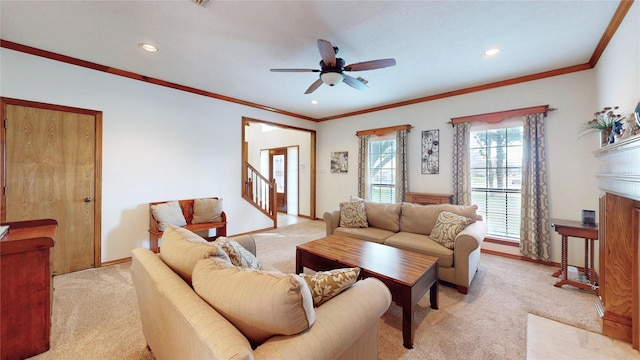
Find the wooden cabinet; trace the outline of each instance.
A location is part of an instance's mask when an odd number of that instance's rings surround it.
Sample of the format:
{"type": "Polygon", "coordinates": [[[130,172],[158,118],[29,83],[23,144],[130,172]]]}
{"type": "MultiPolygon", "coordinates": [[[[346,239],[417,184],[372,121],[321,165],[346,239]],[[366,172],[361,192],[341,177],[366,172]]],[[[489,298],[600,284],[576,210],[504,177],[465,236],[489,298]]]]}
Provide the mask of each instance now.
{"type": "Polygon", "coordinates": [[[406,195],[406,202],[420,204],[424,205],[441,204],[451,204],[452,202],[453,195],[447,194],[418,193],[414,192],[407,192],[406,195]]]}
{"type": "Polygon", "coordinates": [[[24,359],[49,350],[51,321],[52,290],[52,250],[57,224],[56,220],[36,220],[1,224],[10,226],[8,232],[0,241],[0,314],[1,322],[0,349],[1,359],[24,359]]]}

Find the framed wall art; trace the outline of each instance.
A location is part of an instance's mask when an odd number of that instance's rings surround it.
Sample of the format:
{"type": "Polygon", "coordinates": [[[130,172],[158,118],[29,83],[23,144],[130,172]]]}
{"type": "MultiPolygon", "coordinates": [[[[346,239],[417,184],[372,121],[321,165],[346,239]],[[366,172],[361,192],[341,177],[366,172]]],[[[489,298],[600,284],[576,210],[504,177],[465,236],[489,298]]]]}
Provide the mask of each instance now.
{"type": "Polygon", "coordinates": [[[342,151],[340,152],[331,152],[331,161],[330,168],[331,173],[348,173],[348,151],[342,151]]]}
{"type": "Polygon", "coordinates": [[[439,174],[439,130],[434,130],[422,131],[422,159],[421,157],[422,165],[422,174],[439,174]]]}

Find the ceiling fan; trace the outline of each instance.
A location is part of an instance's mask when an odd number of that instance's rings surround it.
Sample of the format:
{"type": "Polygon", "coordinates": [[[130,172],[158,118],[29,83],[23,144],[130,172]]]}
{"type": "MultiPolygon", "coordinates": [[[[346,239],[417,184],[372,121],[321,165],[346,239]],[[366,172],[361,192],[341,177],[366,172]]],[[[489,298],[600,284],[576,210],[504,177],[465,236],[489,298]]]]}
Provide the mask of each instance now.
{"type": "Polygon", "coordinates": [[[341,81],[354,88],[360,90],[364,90],[368,88],[364,79],[354,77],[344,74],[345,71],[359,71],[370,70],[388,67],[397,65],[394,58],[374,60],[350,64],[345,66],[345,61],[341,58],[336,58],[339,48],[333,46],[328,40],[318,39],[317,44],[322,59],[320,62],[320,69],[269,69],[273,72],[320,72],[319,79],[314,82],[304,93],[309,94],[313,92],[324,83],[330,86],[334,86],[341,81]]]}

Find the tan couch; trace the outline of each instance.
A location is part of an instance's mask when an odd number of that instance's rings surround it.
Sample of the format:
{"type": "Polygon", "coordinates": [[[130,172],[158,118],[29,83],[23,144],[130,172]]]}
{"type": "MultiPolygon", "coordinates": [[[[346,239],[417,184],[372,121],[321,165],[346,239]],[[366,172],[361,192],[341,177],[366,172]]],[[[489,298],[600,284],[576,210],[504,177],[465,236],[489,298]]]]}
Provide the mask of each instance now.
{"type": "Polygon", "coordinates": [[[466,294],[471,283],[478,269],[480,260],[480,248],[488,229],[486,224],[476,212],[477,206],[460,206],[447,204],[433,205],[423,205],[408,203],[384,204],[365,202],[367,227],[340,227],[341,210],[332,210],[324,213],[323,217],[326,224],[326,234],[342,234],[352,237],[419,252],[439,258],[439,279],[446,282],[456,285],[459,292],[466,294]],[[439,214],[444,211],[451,212],[472,219],[473,223],[469,224],[455,237],[453,249],[448,248],[433,240],[429,237],[436,224],[439,214]]]}
{"type": "MultiPolygon", "coordinates": [[[[160,256],[143,247],[132,251],[132,277],[138,299],[143,332],[148,345],[156,359],[358,359],[378,359],[378,345],[379,320],[389,307],[392,298],[388,288],[378,280],[368,279],[358,281],[349,288],[314,309],[315,321],[311,327],[300,333],[288,336],[278,335],[269,338],[254,349],[243,333],[198,295],[185,279],[162,261],[162,251],[165,247],[165,235],[160,256]]],[[[243,236],[234,239],[255,255],[255,244],[251,236],[243,236]]],[[[269,304],[257,304],[260,300],[249,295],[244,303],[238,305],[267,308],[269,304]]],[[[198,260],[193,276],[195,286],[198,268],[204,260],[198,260]]]]}

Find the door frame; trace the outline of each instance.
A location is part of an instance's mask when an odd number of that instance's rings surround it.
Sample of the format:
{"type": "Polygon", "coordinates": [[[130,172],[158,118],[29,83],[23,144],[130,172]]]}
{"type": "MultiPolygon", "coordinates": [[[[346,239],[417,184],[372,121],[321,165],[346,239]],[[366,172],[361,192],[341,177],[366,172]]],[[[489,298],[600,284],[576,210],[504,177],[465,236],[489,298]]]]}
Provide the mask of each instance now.
{"type": "Polygon", "coordinates": [[[6,222],[6,195],[5,191],[6,187],[6,130],[5,125],[7,105],[12,105],[64,112],[75,113],[93,116],[95,120],[94,177],[94,229],[94,268],[102,267],[101,256],[101,240],[102,178],[102,111],[65,106],[5,97],[0,97],[0,118],[2,121],[0,128],[0,158],[2,161],[0,168],[0,222],[6,222]]]}

